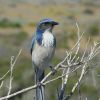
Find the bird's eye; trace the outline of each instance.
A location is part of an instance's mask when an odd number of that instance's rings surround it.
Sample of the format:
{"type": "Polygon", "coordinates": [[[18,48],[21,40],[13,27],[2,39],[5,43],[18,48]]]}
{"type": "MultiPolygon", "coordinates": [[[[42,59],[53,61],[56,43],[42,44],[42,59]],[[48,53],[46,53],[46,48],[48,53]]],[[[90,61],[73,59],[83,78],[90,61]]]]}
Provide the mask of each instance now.
{"type": "Polygon", "coordinates": [[[44,23],[41,25],[40,26],[41,29],[45,29],[46,27],[45,23],[44,23]]]}
{"type": "Polygon", "coordinates": [[[45,29],[49,28],[51,25],[52,24],[47,22],[45,23],[44,23],[40,25],[40,29],[44,30],[45,29]]]}
{"type": "Polygon", "coordinates": [[[46,22],[45,25],[48,26],[52,26],[52,23],[46,22]]]}
{"type": "Polygon", "coordinates": [[[45,26],[45,23],[44,23],[40,26],[45,26]]]}

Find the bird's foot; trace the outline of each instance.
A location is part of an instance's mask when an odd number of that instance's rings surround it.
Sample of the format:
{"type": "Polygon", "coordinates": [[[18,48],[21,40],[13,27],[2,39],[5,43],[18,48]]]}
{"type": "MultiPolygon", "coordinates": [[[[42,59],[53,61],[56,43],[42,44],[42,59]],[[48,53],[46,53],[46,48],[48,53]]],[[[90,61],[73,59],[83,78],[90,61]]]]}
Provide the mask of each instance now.
{"type": "Polygon", "coordinates": [[[38,87],[44,86],[45,85],[40,82],[38,82],[37,84],[37,88],[38,87]]]}
{"type": "Polygon", "coordinates": [[[52,75],[56,75],[55,74],[57,71],[51,66],[50,65],[51,72],[52,70],[52,75]]]}

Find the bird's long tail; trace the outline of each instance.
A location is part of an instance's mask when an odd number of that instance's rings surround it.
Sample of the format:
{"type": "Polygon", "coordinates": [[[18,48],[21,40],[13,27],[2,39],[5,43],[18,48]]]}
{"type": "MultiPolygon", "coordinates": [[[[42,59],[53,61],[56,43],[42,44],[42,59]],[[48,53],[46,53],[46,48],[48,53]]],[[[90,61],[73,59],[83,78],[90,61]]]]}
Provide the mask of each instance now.
{"type": "MultiPolygon", "coordinates": [[[[41,83],[36,89],[36,100],[45,100],[45,94],[44,87],[41,83]]],[[[36,74],[36,84],[39,84],[44,77],[44,70],[37,68],[35,72],[36,74]]]]}

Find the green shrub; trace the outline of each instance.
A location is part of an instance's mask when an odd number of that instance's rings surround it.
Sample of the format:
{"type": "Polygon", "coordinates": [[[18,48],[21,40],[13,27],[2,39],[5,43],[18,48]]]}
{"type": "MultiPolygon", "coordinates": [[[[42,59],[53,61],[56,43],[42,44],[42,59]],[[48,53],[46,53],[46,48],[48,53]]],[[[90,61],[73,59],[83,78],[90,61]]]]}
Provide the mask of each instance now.
{"type": "Polygon", "coordinates": [[[5,28],[9,27],[16,28],[20,28],[21,26],[22,25],[18,22],[12,22],[5,18],[5,19],[0,20],[0,27],[5,28]]]}
{"type": "Polygon", "coordinates": [[[0,58],[0,77],[2,77],[5,73],[5,71],[6,73],[10,65],[10,61],[8,59],[0,58]]]}
{"type": "Polygon", "coordinates": [[[30,24],[29,22],[29,26],[35,27],[37,24],[35,22],[31,22],[30,24]]]}
{"type": "Polygon", "coordinates": [[[14,44],[16,45],[20,45],[27,37],[27,33],[23,31],[20,32],[16,34],[14,34],[11,36],[14,44]]]}
{"type": "Polygon", "coordinates": [[[27,38],[28,34],[26,32],[22,31],[21,31],[17,33],[13,33],[9,35],[4,35],[1,37],[5,43],[16,46],[18,46],[27,38]]]}
{"type": "Polygon", "coordinates": [[[85,15],[86,14],[90,14],[90,15],[94,14],[93,10],[87,8],[87,9],[84,10],[85,15]]]}
{"type": "Polygon", "coordinates": [[[99,35],[99,26],[94,24],[95,25],[91,25],[88,30],[89,34],[94,36],[99,35]]]}
{"type": "Polygon", "coordinates": [[[57,42],[57,48],[69,48],[68,45],[68,37],[66,33],[65,32],[60,36],[58,37],[57,42]]]}

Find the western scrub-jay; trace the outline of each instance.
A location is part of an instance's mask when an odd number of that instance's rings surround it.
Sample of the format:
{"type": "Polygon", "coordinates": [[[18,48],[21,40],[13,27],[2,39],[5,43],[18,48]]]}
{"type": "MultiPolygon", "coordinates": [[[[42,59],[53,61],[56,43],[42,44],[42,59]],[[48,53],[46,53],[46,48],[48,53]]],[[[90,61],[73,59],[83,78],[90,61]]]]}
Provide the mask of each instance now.
{"type": "MultiPolygon", "coordinates": [[[[41,82],[41,81],[44,77],[44,73],[45,69],[49,67],[53,56],[55,51],[56,44],[56,40],[53,34],[52,35],[52,31],[55,25],[59,25],[57,24],[59,23],[53,20],[48,18],[49,19],[44,19],[39,22],[37,26],[36,32],[32,40],[31,50],[32,60],[33,66],[35,71],[36,77],[36,84],[40,82],[41,82]]],[[[38,88],[37,86],[36,93],[36,100],[45,100],[44,91],[44,86],[39,86],[38,88]]]]}

